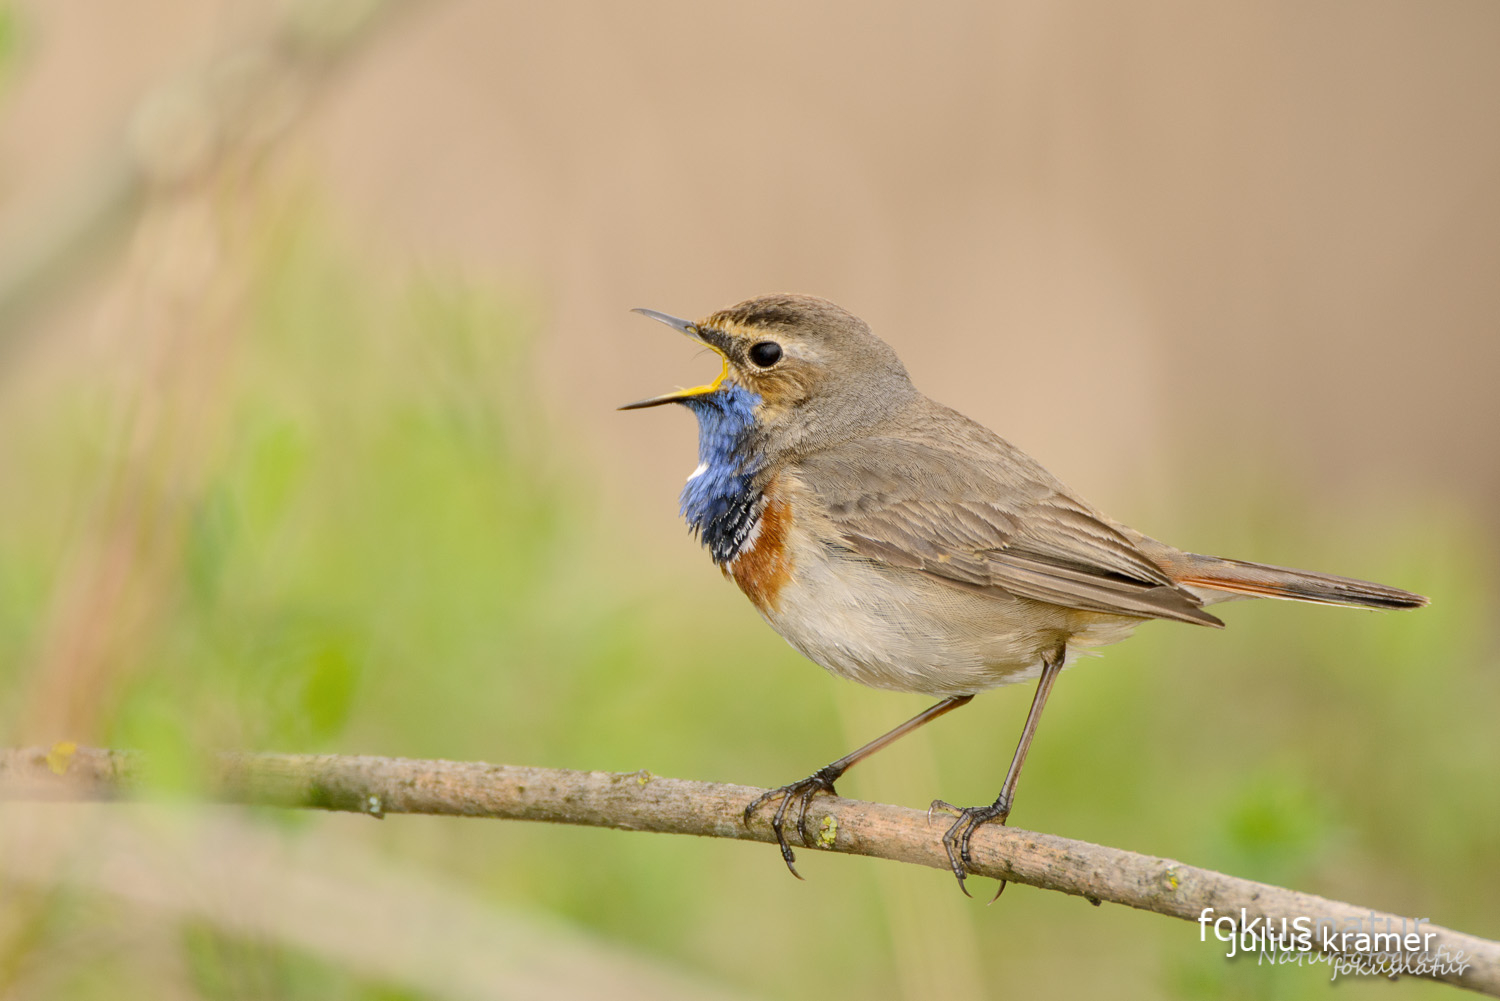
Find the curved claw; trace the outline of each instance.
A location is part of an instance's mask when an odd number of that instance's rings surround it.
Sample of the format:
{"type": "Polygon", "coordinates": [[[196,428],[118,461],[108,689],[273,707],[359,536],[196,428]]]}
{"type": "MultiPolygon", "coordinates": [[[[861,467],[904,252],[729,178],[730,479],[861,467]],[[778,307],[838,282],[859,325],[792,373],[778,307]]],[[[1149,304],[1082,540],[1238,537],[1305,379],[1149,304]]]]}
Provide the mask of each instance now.
{"type": "Polygon", "coordinates": [[[762,806],[779,796],[780,801],[771,821],[771,826],[777,840],[783,860],[791,874],[800,880],[801,876],[795,868],[795,855],[784,833],[786,814],[794,798],[797,802],[797,813],[795,826],[804,846],[811,847],[812,841],[806,826],[806,820],[811,801],[820,791],[835,795],[834,780],[826,775],[823,769],[809,777],[764,793],[749,804],[743,814],[743,822],[748,826],[755,812],[762,806]]]}
{"type": "Polygon", "coordinates": [[[931,802],[927,811],[927,820],[930,825],[934,811],[940,811],[955,816],[961,816],[963,812],[963,808],[959,808],[945,801],[936,799],[931,802]]]}
{"type": "MultiPolygon", "coordinates": [[[[970,844],[974,831],[984,824],[995,821],[1004,824],[1010,811],[1010,806],[999,801],[993,804],[979,807],[960,808],[936,799],[929,808],[929,819],[933,810],[938,809],[954,814],[957,818],[941,838],[949,859],[951,870],[958,882],[960,890],[967,896],[972,896],[967,889],[966,882],[969,867],[973,864],[970,854],[970,844]]],[[[1007,882],[1002,880],[1000,887],[991,903],[1003,892],[1007,882]]]]}

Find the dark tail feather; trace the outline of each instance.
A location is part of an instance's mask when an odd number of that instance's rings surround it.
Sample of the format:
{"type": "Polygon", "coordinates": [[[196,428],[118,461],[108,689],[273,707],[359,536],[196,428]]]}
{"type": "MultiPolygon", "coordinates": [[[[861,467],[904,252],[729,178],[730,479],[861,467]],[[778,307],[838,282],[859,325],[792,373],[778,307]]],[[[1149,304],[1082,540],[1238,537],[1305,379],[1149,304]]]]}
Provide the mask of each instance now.
{"type": "Polygon", "coordinates": [[[1394,587],[1321,573],[1186,553],[1187,566],[1172,568],[1174,578],[1178,584],[1250,596],[1275,598],[1333,605],[1388,609],[1423,607],[1429,603],[1426,597],[1394,587]]]}

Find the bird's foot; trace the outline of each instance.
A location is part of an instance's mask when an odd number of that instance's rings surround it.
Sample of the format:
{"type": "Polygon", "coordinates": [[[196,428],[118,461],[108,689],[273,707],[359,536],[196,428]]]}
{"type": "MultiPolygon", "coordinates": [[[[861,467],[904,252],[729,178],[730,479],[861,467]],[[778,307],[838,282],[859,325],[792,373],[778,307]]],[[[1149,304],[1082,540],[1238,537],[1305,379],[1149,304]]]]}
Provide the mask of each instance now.
{"type": "Polygon", "coordinates": [[[764,793],[746,807],[743,816],[744,823],[748,826],[754,813],[765,804],[780,797],[780,802],[771,821],[771,827],[776,836],[784,862],[792,875],[802,878],[795,868],[795,856],[784,833],[784,824],[789,807],[795,801],[797,812],[795,826],[804,846],[811,847],[812,842],[806,826],[809,803],[820,792],[835,795],[834,783],[841,773],[826,767],[804,779],[764,793]]]}
{"type": "MultiPolygon", "coordinates": [[[[933,811],[938,810],[957,816],[956,820],[941,837],[947,853],[951,870],[956,878],[961,891],[970,896],[965,884],[969,866],[973,864],[970,854],[970,842],[974,832],[984,824],[997,821],[1004,826],[1011,810],[1011,803],[1003,797],[992,804],[986,806],[959,808],[941,800],[933,801],[928,812],[930,818],[933,811]]],[[[1008,884],[1003,879],[991,903],[998,898],[1008,884]]]]}

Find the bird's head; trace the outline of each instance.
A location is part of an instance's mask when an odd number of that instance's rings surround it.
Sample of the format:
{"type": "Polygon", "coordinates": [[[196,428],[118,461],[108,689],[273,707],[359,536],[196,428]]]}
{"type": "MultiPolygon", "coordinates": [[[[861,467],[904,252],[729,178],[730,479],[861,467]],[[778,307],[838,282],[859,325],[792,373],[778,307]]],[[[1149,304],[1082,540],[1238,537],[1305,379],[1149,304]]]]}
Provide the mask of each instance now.
{"type": "Polygon", "coordinates": [[[905,369],[893,350],[875,335],[862,320],[831,302],[813,296],[778,294],[751,299],[694,322],[644,308],[635,311],[666,324],[712,349],[722,358],[722,370],[714,382],[630,403],[620,409],[640,409],[670,403],[686,404],[702,417],[705,408],[718,409],[729,403],[748,409],[755,425],[774,446],[793,448],[820,445],[841,436],[868,428],[915,394],[905,369]]]}

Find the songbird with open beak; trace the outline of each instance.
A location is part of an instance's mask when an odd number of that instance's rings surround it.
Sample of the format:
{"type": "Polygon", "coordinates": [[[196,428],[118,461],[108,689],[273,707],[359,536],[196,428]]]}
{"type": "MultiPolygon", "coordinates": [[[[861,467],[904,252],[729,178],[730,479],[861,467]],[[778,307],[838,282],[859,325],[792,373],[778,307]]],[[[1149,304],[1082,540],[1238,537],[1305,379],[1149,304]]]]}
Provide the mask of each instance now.
{"type": "Polygon", "coordinates": [[[645,309],[636,310],[708,346],[722,357],[722,371],[712,383],[639,401],[622,410],[680,403],[694,412],[699,424],[699,462],[681,494],[681,512],[717,564],[791,646],[832,673],[877,688],[928,694],[942,700],[892,731],[800,780],[767,793],[746,806],[746,824],[765,803],[778,801],[771,823],[788,869],[797,874],[784,827],[789,809],[805,846],[809,803],[854,764],[909,732],[995,686],[1037,679],[1033,702],[1000,793],[993,804],[964,808],[932,803],[957,817],[942,837],[953,873],[963,889],[972,835],[985,822],[1006,823],[1039,717],[1058,675],[1082,650],[1120,640],[1148,618],[1222,627],[1203,606],[1237,598],[1265,597],[1383,609],[1425,606],[1426,598],[1400,589],[1342,577],[1187,553],[1139,533],[1094,509],[1007,440],[918,392],[894,351],[853,314],[822,298],[782,294],[754,298],[693,322],[645,309]]]}

